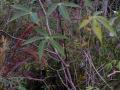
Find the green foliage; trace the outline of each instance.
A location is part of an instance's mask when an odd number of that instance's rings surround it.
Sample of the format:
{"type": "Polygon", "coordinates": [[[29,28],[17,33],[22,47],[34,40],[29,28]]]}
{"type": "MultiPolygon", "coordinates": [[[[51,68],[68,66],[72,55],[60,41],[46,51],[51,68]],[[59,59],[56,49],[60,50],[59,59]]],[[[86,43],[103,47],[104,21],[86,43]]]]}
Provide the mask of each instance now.
{"type": "Polygon", "coordinates": [[[43,40],[45,38],[43,37],[35,36],[31,38],[22,44],[24,45],[32,43],[38,40],[43,40]]]}
{"type": "Polygon", "coordinates": [[[109,21],[105,18],[102,16],[95,16],[98,14],[94,14],[94,16],[89,16],[86,18],[81,21],[83,22],[80,22],[79,27],[79,29],[86,27],[88,24],[91,25],[93,31],[97,37],[100,41],[102,44],[102,36],[103,38],[102,33],[102,27],[103,26],[110,32],[110,36],[116,36],[116,32],[112,26],[111,26],[109,21]],[[100,25],[102,24],[102,26],[100,25]],[[91,22],[92,22],[92,23],[91,24],[91,22]]]}
{"type": "Polygon", "coordinates": [[[31,12],[30,17],[32,22],[38,24],[39,24],[39,19],[37,13],[33,12],[31,12]]]}
{"type": "Polygon", "coordinates": [[[12,15],[14,16],[8,21],[10,22],[20,18],[24,16],[29,15],[32,22],[38,24],[39,24],[39,20],[38,16],[36,12],[33,12],[31,8],[20,5],[12,5],[12,7],[17,10],[19,10],[14,14],[16,15],[12,15]]]}
{"type": "Polygon", "coordinates": [[[68,12],[64,6],[63,5],[62,6],[60,2],[59,7],[59,11],[62,16],[67,20],[71,20],[70,19],[68,12]]]}
{"type": "Polygon", "coordinates": [[[49,35],[46,31],[40,30],[35,30],[40,34],[44,36],[35,36],[29,39],[22,44],[24,45],[36,42],[37,41],[39,41],[38,51],[39,55],[39,59],[41,60],[43,54],[44,48],[48,47],[47,46],[47,43],[50,42],[53,48],[59,52],[57,53],[60,53],[63,57],[64,55],[64,50],[62,46],[56,41],[56,39],[60,40],[61,39],[67,39],[67,37],[63,35],[57,34],[59,35],[55,35],[49,36],[49,35]],[[42,31],[44,32],[41,32],[42,31]]]}
{"type": "Polygon", "coordinates": [[[120,69],[120,61],[116,60],[112,60],[108,63],[106,63],[105,67],[106,71],[110,72],[113,68],[114,67],[118,69],[119,71],[120,69]]]}
{"type": "Polygon", "coordinates": [[[57,49],[58,53],[60,53],[63,57],[64,55],[64,48],[58,43],[54,40],[51,40],[51,44],[56,51],[57,49]]]}
{"type": "Polygon", "coordinates": [[[105,67],[107,71],[111,71],[113,66],[112,67],[112,63],[107,63],[105,66],[105,67]]]}
{"type": "Polygon", "coordinates": [[[83,28],[84,27],[90,23],[92,19],[92,17],[89,17],[88,15],[88,17],[82,20],[79,25],[79,29],[83,28]]]}
{"type": "Polygon", "coordinates": [[[53,4],[49,7],[48,8],[47,14],[48,16],[52,14],[52,12],[56,10],[58,7],[58,9],[60,13],[63,17],[64,19],[69,20],[70,20],[70,17],[66,7],[71,7],[78,8],[79,6],[73,3],[69,3],[68,2],[64,3],[57,3],[53,4]]]}
{"type": "Polygon", "coordinates": [[[18,88],[18,90],[27,90],[21,83],[18,88]]]}
{"type": "Polygon", "coordinates": [[[13,8],[24,12],[30,12],[32,10],[28,7],[27,7],[20,5],[12,5],[13,8]]]}
{"type": "Polygon", "coordinates": [[[93,19],[92,23],[93,27],[92,27],[94,32],[102,44],[102,32],[101,27],[96,19],[93,19]]]}
{"type": "Polygon", "coordinates": [[[54,5],[53,3],[50,7],[49,5],[47,13],[48,16],[52,14],[53,12],[54,11],[55,11],[58,5],[56,2],[54,5]]]}
{"type": "Polygon", "coordinates": [[[92,1],[90,0],[85,0],[85,6],[88,7],[92,7],[92,1]]]}
{"type": "Polygon", "coordinates": [[[89,86],[85,88],[87,89],[85,90],[100,90],[100,89],[96,87],[89,86]]]}
{"type": "Polygon", "coordinates": [[[116,67],[117,67],[119,71],[120,69],[120,62],[118,62],[116,67]]]}
{"type": "Polygon", "coordinates": [[[110,34],[112,34],[112,36],[116,36],[116,32],[112,26],[111,26],[109,21],[105,18],[101,16],[98,16],[96,17],[99,22],[108,30],[109,30],[110,34]]]}
{"type": "Polygon", "coordinates": [[[47,40],[43,40],[39,42],[38,55],[39,53],[39,61],[40,61],[43,55],[44,48],[46,47],[47,40]]]}
{"type": "MultiPolygon", "coordinates": [[[[28,77],[29,79],[29,72],[37,76],[33,79],[37,80],[42,77],[40,76],[41,72],[35,71],[42,69],[39,67],[43,67],[47,74],[46,73],[44,84],[42,88],[46,89],[50,88],[51,90],[55,89],[56,90],[58,89],[56,85],[59,85],[60,87],[64,87],[65,82],[69,82],[75,81],[73,83],[78,88],[82,90],[101,90],[105,87],[105,90],[110,90],[105,86],[108,86],[110,78],[106,77],[116,70],[120,72],[120,47],[119,42],[120,42],[119,38],[120,30],[120,12],[112,9],[110,4],[113,0],[109,1],[108,5],[110,10],[105,17],[104,7],[104,1],[98,0],[98,2],[91,0],[83,0],[84,2],[77,0],[75,1],[80,1],[79,3],[77,2],[73,3],[74,0],[63,0],[63,2],[56,0],[4,0],[0,0],[0,21],[1,29],[6,32],[10,39],[10,52],[6,53],[8,57],[6,57],[6,61],[11,61],[12,64],[14,59],[16,63],[18,60],[25,61],[25,65],[20,62],[14,72],[10,71],[5,77],[0,77],[0,81],[5,87],[14,86],[19,90],[27,90],[26,85],[23,84],[28,77]],[[33,32],[31,33],[28,32],[22,35],[21,35],[32,22],[33,25],[33,32]],[[30,50],[34,48],[38,50],[36,50],[28,53],[22,50],[30,48],[30,50]],[[25,39],[20,41],[23,46],[17,47],[16,43],[18,43],[20,39],[25,39]],[[26,78],[18,77],[15,78],[14,76],[26,75],[26,72],[28,76],[26,78]],[[51,86],[51,77],[55,78],[55,85],[53,81],[51,86]],[[39,63],[34,63],[34,60],[39,58],[39,63]],[[13,50],[15,46],[18,50],[13,50]],[[43,8],[40,4],[40,1],[43,5],[43,8]],[[51,1],[49,5],[47,1],[51,1]],[[9,56],[13,55],[13,59],[9,56]],[[70,73],[66,70],[70,69],[70,73]],[[19,56],[20,55],[23,57],[19,58],[19,56]],[[63,59],[63,62],[60,60],[63,59]],[[80,4],[78,5],[74,3],[80,4]]],[[[110,76],[114,79],[120,79],[119,73],[114,74],[116,75],[110,76]]],[[[115,87],[112,84],[111,87],[115,87]]],[[[120,82],[115,82],[118,83],[120,82]]]]}

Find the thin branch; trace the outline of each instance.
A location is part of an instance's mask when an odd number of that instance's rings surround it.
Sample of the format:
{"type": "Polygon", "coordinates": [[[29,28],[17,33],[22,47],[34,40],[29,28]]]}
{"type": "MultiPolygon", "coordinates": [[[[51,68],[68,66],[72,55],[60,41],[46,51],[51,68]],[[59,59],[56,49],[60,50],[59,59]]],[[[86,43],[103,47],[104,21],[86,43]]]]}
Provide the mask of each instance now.
{"type": "Polygon", "coordinates": [[[0,33],[3,33],[10,37],[14,39],[25,41],[26,41],[26,40],[19,38],[17,38],[4,31],[2,30],[0,30],[0,33]]]}
{"type": "Polygon", "coordinates": [[[90,54],[84,51],[84,53],[87,59],[91,61],[91,64],[93,68],[100,78],[110,89],[111,90],[113,89],[110,87],[110,86],[105,80],[99,73],[93,63],[90,55],[87,54],[90,54]]]}
{"type": "Polygon", "coordinates": [[[110,77],[118,73],[120,73],[120,71],[116,71],[114,70],[113,72],[106,76],[109,77],[110,77]]]}
{"type": "Polygon", "coordinates": [[[62,83],[65,87],[69,88],[68,85],[65,84],[62,78],[59,73],[59,71],[57,71],[57,73],[62,83]]]}
{"type": "Polygon", "coordinates": [[[39,3],[42,9],[45,16],[47,29],[50,35],[52,35],[51,30],[49,24],[49,22],[47,14],[43,5],[41,1],[42,0],[39,0],[39,3]]]}

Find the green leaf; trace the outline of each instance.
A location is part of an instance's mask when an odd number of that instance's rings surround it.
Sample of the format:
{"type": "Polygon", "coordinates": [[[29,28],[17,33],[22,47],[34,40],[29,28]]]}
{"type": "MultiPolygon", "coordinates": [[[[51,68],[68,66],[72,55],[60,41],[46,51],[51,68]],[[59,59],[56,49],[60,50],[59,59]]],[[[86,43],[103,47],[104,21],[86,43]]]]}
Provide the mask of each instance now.
{"type": "Polygon", "coordinates": [[[18,87],[18,90],[27,90],[24,86],[20,84],[18,87]]]}
{"type": "Polygon", "coordinates": [[[114,25],[116,20],[118,20],[118,17],[114,17],[110,19],[110,25],[114,25]]]}
{"type": "Polygon", "coordinates": [[[57,34],[59,35],[55,35],[51,36],[51,38],[58,39],[69,39],[64,35],[63,35],[57,34]]]}
{"type": "Polygon", "coordinates": [[[47,14],[48,16],[52,14],[53,10],[54,12],[57,7],[57,4],[53,4],[49,6],[48,9],[47,14]]]}
{"type": "Polygon", "coordinates": [[[111,71],[112,67],[112,63],[108,63],[105,65],[105,69],[108,71],[111,71]]]}
{"type": "Polygon", "coordinates": [[[112,27],[107,19],[101,16],[96,16],[96,18],[105,28],[109,30],[109,32],[113,34],[115,36],[117,36],[115,31],[113,27],[112,27]]]}
{"type": "Polygon", "coordinates": [[[119,61],[116,67],[120,70],[120,63],[119,61]]]}
{"type": "Polygon", "coordinates": [[[74,3],[68,2],[64,3],[62,3],[63,6],[72,7],[80,7],[80,6],[74,3]]]}
{"type": "MultiPolygon", "coordinates": [[[[47,42],[47,40],[43,40],[41,41],[40,41],[38,49],[39,60],[42,60],[41,59],[43,55],[43,52],[47,42]]],[[[41,62],[42,61],[40,61],[40,62],[41,62]]]]}
{"type": "Polygon", "coordinates": [[[85,0],[84,3],[85,1],[84,5],[87,7],[92,7],[92,1],[90,0],[85,0]]]}
{"type": "Polygon", "coordinates": [[[27,7],[20,5],[12,5],[12,7],[18,10],[20,10],[26,12],[31,12],[31,9],[27,7]]]}
{"type": "Polygon", "coordinates": [[[85,90],[93,90],[95,88],[91,86],[89,86],[85,88],[87,89],[85,90]]]}
{"type": "Polygon", "coordinates": [[[79,26],[79,30],[87,25],[91,22],[92,17],[89,17],[84,19],[83,18],[82,22],[80,22],[79,26]]]}
{"type": "Polygon", "coordinates": [[[70,21],[70,19],[69,14],[67,10],[64,6],[60,4],[59,7],[59,11],[63,18],[70,21]]]}
{"type": "Polygon", "coordinates": [[[10,22],[20,18],[20,17],[30,14],[27,12],[18,12],[20,13],[16,13],[8,22],[10,22]]]}
{"type": "Polygon", "coordinates": [[[93,19],[92,22],[92,27],[95,34],[102,44],[102,34],[101,27],[96,19],[93,19]]]}
{"type": "Polygon", "coordinates": [[[40,29],[36,29],[35,31],[40,34],[46,36],[48,36],[49,35],[47,31],[45,30],[40,29]]]}
{"type": "Polygon", "coordinates": [[[103,13],[103,11],[97,11],[93,13],[93,16],[95,16],[99,15],[103,13]]]}
{"type": "Polygon", "coordinates": [[[38,0],[31,0],[31,4],[35,4],[33,3],[37,1],[38,0]]]}
{"type": "Polygon", "coordinates": [[[32,22],[38,24],[39,24],[39,19],[37,13],[31,12],[30,17],[32,22]]]}
{"type": "Polygon", "coordinates": [[[117,61],[118,60],[113,60],[110,62],[114,65],[116,65],[117,61]]]}
{"type": "Polygon", "coordinates": [[[62,46],[57,42],[55,40],[51,40],[51,44],[55,50],[56,49],[63,57],[64,55],[64,50],[62,46]]]}
{"type": "Polygon", "coordinates": [[[22,44],[23,45],[29,44],[35,42],[35,41],[45,39],[44,37],[34,36],[36,37],[33,37],[29,39],[22,44]]]}

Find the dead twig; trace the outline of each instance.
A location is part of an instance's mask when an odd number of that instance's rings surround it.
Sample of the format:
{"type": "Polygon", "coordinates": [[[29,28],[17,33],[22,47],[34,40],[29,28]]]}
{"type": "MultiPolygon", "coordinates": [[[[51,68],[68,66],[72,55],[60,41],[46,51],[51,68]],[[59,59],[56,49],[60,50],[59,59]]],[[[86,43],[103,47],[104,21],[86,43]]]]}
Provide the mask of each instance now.
{"type": "Polygon", "coordinates": [[[116,74],[120,73],[120,71],[116,71],[114,70],[113,72],[106,76],[108,77],[108,78],[116,74]]]}

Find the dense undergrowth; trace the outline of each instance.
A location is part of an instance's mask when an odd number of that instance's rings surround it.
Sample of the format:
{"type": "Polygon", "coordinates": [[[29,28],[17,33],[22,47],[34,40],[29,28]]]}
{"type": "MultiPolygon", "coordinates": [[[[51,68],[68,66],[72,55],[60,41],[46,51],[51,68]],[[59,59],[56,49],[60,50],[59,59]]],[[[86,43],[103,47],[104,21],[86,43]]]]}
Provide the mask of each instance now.
{"type": "Polygon", "coordinates": [[[120,28],[120,14],[119,10],[120,2],[119,0],[0,0],[0,90],[120,90],[120,42],[119,38],[120,28]]]}

